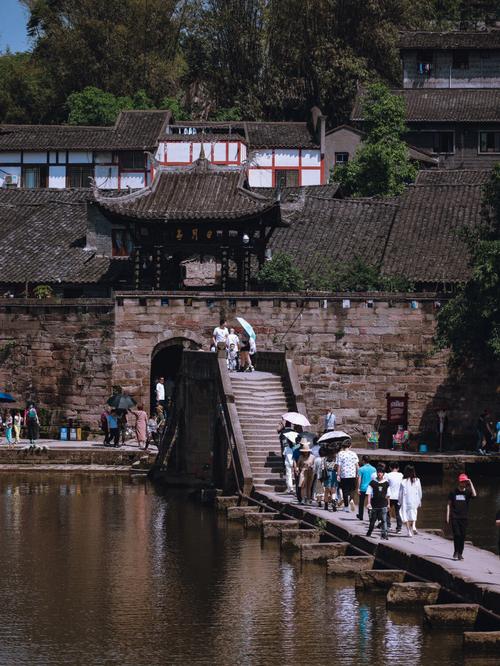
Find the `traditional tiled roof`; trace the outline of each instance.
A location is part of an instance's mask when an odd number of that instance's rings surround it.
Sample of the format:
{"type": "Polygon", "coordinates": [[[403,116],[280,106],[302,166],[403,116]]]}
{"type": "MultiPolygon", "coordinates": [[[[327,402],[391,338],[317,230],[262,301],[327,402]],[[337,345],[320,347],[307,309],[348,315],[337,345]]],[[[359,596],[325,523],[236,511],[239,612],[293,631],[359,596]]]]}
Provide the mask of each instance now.
{"type": "Polygon", "coordinates": [[[157,220],[226,219],[246,218],[260,214],[278,205],[274,201],[243,187],[244,172],[235,169],[213,166],[205,159],[199,159],[189,168],[171,170],[159,168],[152,185],[132,194],[110,198],[98,193],[96,197],[103,210],[128,218],[157,220]]]}
{"type": "Polygon", "coordinates": [[[300,197],[312,195],[326,199],[336,198],[340,187],[340,183],[334,182],[329,184],[323,185],[287,187],[282,187],[278,195],[276,188],[252,188],[252,191],[271,199],[279,196],[280,203],[288,203],[296,201],[300,197]]]}
{"type": "Polygon", "coordinates": [[[404,50],[415,49],[479,49],[483,50],[492,49],[500,49],[500,30],[483,30],[485,31],[466,32],[460,31],[436,32],[416,31],[404,32],[400,34],[399,47],[404,50]]]}
{"type": "Polygon", "coordinates": [[[96,151],[117,150],[144,150],[154,148],[163,127],[170,116],[170,111],[122,111],[113,127],[96,127],[61,125],[0,125],[0,151],[27,150],[37,151],[60,150],[92,150],[96,151]]]}
{"type": "Polygon", "coordinates": [[[303,122],[246,122],[245,125],[249,144],[251,148],[318,148],[319,144],[313,135],[307,123],[303,122]]]}
{"type": "MultiPolygon", "coordinates": [[[[455,89],[416,89],[394,90],[393,93],[402,96],[405,102],[407,122],[500,122],[500,89],[455,89]]],[[[351,116],[351,120],[355,122],[363,121],[363,94],[361,91],[357,96],[351,116]]]]}
{"type": "Polygon", "coordinates": [[[104,281],[112,263],[110,259],[85,250],[87,226],[87,202],[93,199],[93,193],[89,190],[42,190],[0,189],[0,252],[2,259],[0,274],[0,284],[29,283],[93,283],[104,281]]]}
{"type": "Polygon", "coordinates": [[[284,252],[290,255],[306,276],[313,273],[320,273],[340,263],[348,263],[357,257],[371,264],[380,264],[387,239],[397,209],[393,204],[370,200],[341,200],[304,193],[302,199],[282,206],[282,217],[290,224],[289,228],[275,230],[270,242],[270,246],[274,252],[284,252]]]}
{"type": "Polygon", "coordinates": [[[491,174],[491,170],[485,169],[481,170],[441,169],[432,169],[428,170],[422,170],[417,173],[416,185],[463,185],[470,186],[474,185],[481,186],[486,184],[490,178],[491,174]]]}

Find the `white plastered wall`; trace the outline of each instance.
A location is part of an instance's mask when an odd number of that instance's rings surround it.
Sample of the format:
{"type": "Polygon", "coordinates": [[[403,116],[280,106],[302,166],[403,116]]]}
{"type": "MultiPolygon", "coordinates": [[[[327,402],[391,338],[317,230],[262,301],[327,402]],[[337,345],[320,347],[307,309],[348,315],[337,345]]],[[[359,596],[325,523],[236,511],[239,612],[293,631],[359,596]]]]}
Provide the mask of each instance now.
{"type": "Polygon", "coordinates": [[[272,187],[272,170],[268,169],[249,169],[249,185],[252,187],[272,187]]]}
{"type": "Polygon", "coordinates": [[[98,164],[95,168],[95,178],[97,186],[102,189],[118,189],[118,166],[99,166],[98,164]]]}
{"type": "Polygon", "coordinates": [[[48,184],[49,188],[65,189],[66,185],[66,166],[49,166],[49,173],[48,184]]]}

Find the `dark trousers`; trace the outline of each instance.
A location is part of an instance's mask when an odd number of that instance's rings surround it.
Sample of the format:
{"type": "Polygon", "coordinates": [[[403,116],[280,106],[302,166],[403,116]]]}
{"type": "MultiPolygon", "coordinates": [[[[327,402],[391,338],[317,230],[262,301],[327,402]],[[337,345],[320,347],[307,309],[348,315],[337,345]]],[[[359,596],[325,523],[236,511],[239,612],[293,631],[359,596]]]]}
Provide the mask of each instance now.
{"type": "MultiPolygon", "coordinates": [[[[400,506],[398,500],[391,499],[390,504],[391,508],[394,507],[396,519],[396,529],[401,531],[402,525],[402,520],[400,514],[400,506]]],[[[390,512],[387,513],[387,525],[389,529],[391,526],[391,520],[390,512]]]]}
{"type": "Polygon", "coordinates": [[[364,513],[364,507],[366,496],[366,492],[360,491],[359,493],[359,497],[358,518],[363,521],[364,513]]]}
{"type": "Polygon", "coordinates": [[[348,507],[350,497],[353,497],[354,490],[356,485],[356,477],[342,478],[340,481],[340,486],[342,490],[344,505],[346,507],[348,507]]]}
{"type": "Polygon", "coordinates": [[[388,509],[387,507],[379,508],[372,508],[370,515],[370,519],[368,531],[368,535],[372,534],[376,521],[381,521],[382,525],[382,535],[387,537],[387,519],[388,509]]]}
{"type": "Polygon", "coordinates": [[[108,439],[109,437],[108,442],[109,442],[113,441],[113,445],[117,447],[119,444],[120,433],[120,429],[118,428],[111,428],[110,430],[109,428],[108,439]]]}
{"type": "Polygon", "coordinates": [[[295,481],[296,497],[299,502],[302,501],[301,486],[300,488],[299,481],[299,477],[298,473],[295,477],[295,481]]]}
{"type": "Polygon", "coordinates": [[[467,522],[466,520],[455,519],[451,518],[451,526],[453,534],[454,546],[454,550],[457,555],[461,555],[463,554],[466,536],[466,532],[467,522]]]}

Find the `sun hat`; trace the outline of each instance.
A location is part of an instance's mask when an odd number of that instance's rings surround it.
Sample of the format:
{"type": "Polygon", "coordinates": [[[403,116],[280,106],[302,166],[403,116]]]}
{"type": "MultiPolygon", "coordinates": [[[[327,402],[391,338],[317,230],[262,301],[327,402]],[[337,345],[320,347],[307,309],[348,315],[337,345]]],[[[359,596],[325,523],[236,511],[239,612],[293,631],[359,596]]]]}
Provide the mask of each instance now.
{"type": "Polygon", "coordinates": [[[306,442],[301,446],[300,450],[301,454],[303,452],[309,452],[310,454],[311,450],[308,442],[306,442]]]}
{"type": "Polygon", "coordinates": [[[460,482],[469,481],[469,480],[468,476],[464,473],[463,473],[459,475],[458,480],[460,482]]]}

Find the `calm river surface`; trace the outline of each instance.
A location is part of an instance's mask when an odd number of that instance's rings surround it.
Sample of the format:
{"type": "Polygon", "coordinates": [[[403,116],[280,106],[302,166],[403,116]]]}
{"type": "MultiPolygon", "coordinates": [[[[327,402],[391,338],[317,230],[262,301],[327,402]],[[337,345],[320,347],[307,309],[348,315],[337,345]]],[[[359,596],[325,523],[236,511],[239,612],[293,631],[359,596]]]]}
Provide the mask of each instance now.
{"type": "Polygon", "coordinates": [[[437,633],[422,629],[420,613],[386,612],[384,595],[357,593],[349,580],[326,579],[322,566],[311,564],[302,569],[293,557],[282,558],[275,542],[262,547],[258,534],[245,534],[242,525],[229,523],[211,509],[190,501],[182,494],[162,495],[146,482],[133,483],[129,478],[0,473],[0,665],[72,664],[172,665],[331,666],[427,664],[484,666],[497,660],[461,656],[461,633],[437,633]]]}

